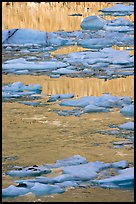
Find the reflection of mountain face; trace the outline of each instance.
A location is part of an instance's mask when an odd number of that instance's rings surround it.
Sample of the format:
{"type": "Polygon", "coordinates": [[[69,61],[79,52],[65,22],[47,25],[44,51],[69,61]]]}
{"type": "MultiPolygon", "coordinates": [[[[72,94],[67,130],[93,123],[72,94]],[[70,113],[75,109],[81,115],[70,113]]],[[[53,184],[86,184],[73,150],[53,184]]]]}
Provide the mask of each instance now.
{"type": "MultiPolygon", "coordinates": [[[[133,98],[134,98],[134,77],[132,76],[125,78],[119,78],[106,81],[95,78],[78,78],[60,77],[59,80],[55,79],[52,79],[47,76],[29,76],[25,75],[25,77],[23,76],[18,76],[18,81],[20,81],[25,84],[31,84],[29,83],[36,84],[41,84],[42,88],[42,94],[52,95],[53,94],[63,94],[70,93],[75,95],[75,97],[90,96],[99,96],[103,94],[104,93],[109,93],[115,96],[129,96],[133,98]]],[[[11,74],[10,79],[7,75],[3,75],[3,81],[5,84],[12,83],[16,80],[16,76],[12,75],[11,74]]]]}
{"type": "MultiPolygon", "coordinates": [[[[20,3],[21,2],[16,2],[12,5],[6,6],[4,2],[2,4],[2,28],[3,30],[17,27],[18,28],[28,28],[46,31],[49,32],[65,29],[63,30],[80,30],[80,24],[84,17],[101,14],[97,11],[107,7],[105,8],[110,7],[114,4],[113,3],[105,2],[55,2],[48,2],[44,3],[36,4],[33,2],[26,2],[20,3]],[[82,14],[82,16],[68,16],[72,14],[82,14]]],[[[133,16],[127,16],[128,20],[133,20],[133,16]]],[[[109,16],[105,18],[109,20],[113,18],[109,16]]]]}

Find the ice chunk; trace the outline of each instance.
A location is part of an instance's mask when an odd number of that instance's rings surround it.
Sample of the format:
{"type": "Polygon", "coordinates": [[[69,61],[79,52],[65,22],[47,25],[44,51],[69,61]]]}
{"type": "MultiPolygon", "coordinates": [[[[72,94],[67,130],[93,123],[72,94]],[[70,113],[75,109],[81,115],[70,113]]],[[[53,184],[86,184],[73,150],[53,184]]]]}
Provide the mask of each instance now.
{"type": "Polygon", "coordinates": [[[131,5],[129,6],[121,4],[117,4],[111,7],[102,9],[101,11],[104,12],[134,12],[134,6],[131,5]]]}
{"type": "Polygon", "coordinates": [[[27,101],[23,101],[18,103],[30,106],[35,106],[35,107],[40,105],[40,102],[33,102],[27,101]]]}
{"type": "Polygon", "coordinates": [[[63,170],[63,174],[71,174],[69,175],[73,176],[79,180],[88,180],[94,178],[98,176],[97,172],[99,172],[101,168],[102,169],[104,167],[104,163],[102,162],[97,161],[95,162],[90,162],[86,164],[84,164],[73,166],[64,167],[63,170]]]}
{"type": "Polygon", "coordinates": [[[74,94],[53,94],[55,95],[51,95],[48,101],[48,102],[52,102],[53,101],[65,99],[69,98],[73,98],[74,96],[74,94]]]}
{"type": "Polygon", "coordinates": [[[59,187],[60,186],[55,185],[51,185],[38,183],[34,183],[36,184],[31,188],[31,192],[35,194],[37,196],[47,195],[60,193],[64,193],[64,190],[59,187]]]}
{"type": "Polygon", "coordinates": [[[68,69],[66,68],[62,68],[52,71],[53,74],[61,74],[59,75],[72,74],[77,73],[77,71],[68,69]]]}
{"type": "Polygon", "coordinates": [[[60,77],[59,73],[58,75],[51,74],[53,75],[50,75],[50,78],[59,78],[60,77]]]}
{"type": "Polygon", "coordinates": [[[74,155],[74,156],[66,158],[66,159],[61,160],[57,160],[53,166],[55,168],[62,167],[60,166],[65,166],[74,165],[83,164],[87,163],[87,160],[83,157],[82,157],[79,155],[74,155]]]}
{"type": "Polygon", "coordinates": [[[121,129],[132,130],[134,130],[134,122],[129,122],[122,124],[118,126],[120,130],[121,129]]]}
{"type": "Polygon", "coordinates": [[[24,84],[21,82],[14,82],[14,83],[3,86],[2,89],[4,91],[13,91],[11,92],[23,91],[24,87],[24,84]]]}
{"type": "Polygon", "coordinates": [[[37,62],[33,63],[35,62],[20,63],[8,64],[4,64],[2,65],[2,69],[8,71],[8,72],[11,71],[16,71],[21,70],[21,71],[25,69],[26,71],[26,69],[32,71],[32,72],[37,70],[38,71],[42,70],[43,71],[51,71],[57,69],[57,68],[66,67],[69,65],[67,64],[62,62],[52,61],[48,61],[44,62],[37,62]]]}
{"type": "Polygon", "coordinates": [[[84,107],[88,105],[89,105],[89,100],[93,98],[89,96],[85,96],[87,97],[81,97],[80,99],[70,100],[71,99],[67,100],[64,100],[59,103],[59,105],[64,106],[70,106],[75,107],[73,106],[78,107],[84,107]]]}
{"type": "Polygon", "coordinates": [[[134,186],[134,168],[132,167],[133,168],[129,168],[122,170],[119,171],[119,175],[113,176],[112,177],[100,180],[95,180],[91,182],[93,183],[97,183],[95,184],[102,186],[100,187],[109,188],[126,188],[124,189],[133,188],[134,186]]]}
{"type": "Polygon", "coordinates": [[[106,21],[102,18],[98,16],[93,15],[95,16],[90,16],[86,18],[84,18],[80,26],[82,29],[87,30],[98,30],[103,28],[103,27],[106,23],[106,21]]]}
{"type": "Polygon", "coordinates": [[[111,20],[108,24],[108,26],[133,26],[133,23],[127,19],[121,18],[116,18],[118,19],[111,20]]]}
{"type": "Polygon", "coordinates": [[[128,105],[124,106],[121,110],[120,108],[120,113],[125,116],[130,117],[134,117],[134,105],[132,104],[130,105],[128,105]]]}
{"type": "Polygon", "coordinates": [[[113,45],[113,41],[112,39],[100,38],[93,38],[91,39],[85,39],[77,41],[77,44],[83,47],[93,49],[101,49],[107,47],[111,47],[113,45]]]}
{"type": "Polygon", "coordinates": [[[85,109],[84,107],[83,113],[97,112],[107,112],[108,110],[106,108],[97,106],[92,104],[85,106],[85,109]]]}
{"type": "Polygon", "coordinates": [[[34,166],[30,167],[27,167],[15,170],[12,170],[6,173],[8,175],[14,177],[21,177],[36,176],[40,176],[42,174],[47,174],[51,172],[51,171],[50,169],[43,166],[39,167],[41,166],[38,167],[37,165],[36,167],[34,166]]]}
{"type": "Polygon", "coordinates": [[[9,30],[3,31],[3,37],[2,41],[3,43],[14,44],[24,44],[28,43],[37,44],[42,44],[46,45],[47,43],[47,33],[45,32],[40,31],[36,30],[28,29],[17,29],[16,32],[12,32],[16,30],[15,29],[13,29],[9,30]],[[10,35],[8,34],[11,33],[10,35]]]}
{"type": "Polygon", "coordinates": [[[65,182],[57,183],[55,184],[61,188],[65,188],[68,187],[66,188],[71,187],[77,187],[78,185],[76,181],[63,181],[65,182]]]}
{"type": "Polygon", "coordinates": [[[14,197],[27,194],[29,191],[30,193],[30,190],[26,188],[22,187],[18,187],[11,185],[7,188],[3,189],[2,190],[2,197],[14,197]]]}
{"type": "Polygon", "coordinates": [[[22,96],[31,95],[35,93],[39,93],[40,94],[42,90],[42,86],[39,84],[35,84],[25,85],[21,82],[14,82],[14,83],[3,86],[2,89],[3,92],[7,92],[2,96],[5,97],[6,97],[6,93],[7,93],[7,97],[9,97],[8,95],[12,96],[11,97],[16,94],[20,96],[20,97],[22,96]],[[26,91],[28,92],[25,92],[26,91]]]}
{"type": "Polygon", "coordinates": [[[109,25],[111,26],[106,25],[105,27],[104,25],[104,29],[107,31],[111,31],[124,32],[129,32],[134,31],[134,28],[133,28],[129,26],[113,26],[109,25]]]}
{"type": "Polygon", "coordinates": [[[129,165],[127,161],[123,160],[121,161],[112,163],[111,166],[115,168],[127,168],[129,165]]]}

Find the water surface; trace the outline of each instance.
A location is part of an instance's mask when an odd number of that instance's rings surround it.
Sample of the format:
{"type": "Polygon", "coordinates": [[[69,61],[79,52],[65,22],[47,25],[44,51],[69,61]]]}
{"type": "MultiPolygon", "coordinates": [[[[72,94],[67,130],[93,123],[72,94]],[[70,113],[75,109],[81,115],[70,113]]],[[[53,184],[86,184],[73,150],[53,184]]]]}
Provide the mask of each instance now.
{"type": "MultiPolygon", "coordinates": [[[[109,130],[109,124],[119,124],[130,121],[119,113],[119,109],[106,113],[99,113],[85,114],[80,117],[71,116],[67,117],[59,116],[52,110],[58,109],[62,109],[57,102],[53,103],[47,103],[50,94],[73,93],[75,97],[90,96],[99,96],[106,92],[116,96],[130,96],[134,99],[134,78],[133,76],[105,81],[103,79],[89,78],[77,78],[61,77],[57,79],[53,79],[47,76],[15,75],[10,74],[6,75],[2,75],[2,84],[12,83],[16,81],[20,81],[25,84],[42,84],[42,94],[46,95],[40,100],[44,106],[38,107],[33,107],[21,104],[16,101],[3,102],[2,107],[2,147],[3,171],[2,186],[5,188],[12,184],[13,178],[5,175],[5,172],[11,169],[13,165],[28,166],[36,164],[53,163],[57,160],[63,159],[74,155],[79,154],[84,157],[89,161],[94,161],[113,162],[122,160],[126,160],[133,165],[134,161],[134,155],[133,148],[125,147],[117,149],[111,143],[122,140],[115,136],[100,134],[96,131],[103,130],[109,130]]],[[[31,28],[50,32],[60,30],[72,31],[81,29],[80,26],[82,19],[90,15],[96,15],[100,13],[98,10],[103,8],[112,6],[115,3],[103,2],[65,2],[55,3],[51,2],[39,4],[29,3],[19,3],[15,2],[13,6],[2,4],[2,29],[21,28],[31,28]],[[83,16],[68,16],[74,13],[79,13],[83,16]]],[[[37,202],[64,202],[68,201],[73,202],[112,202],[133,202],[134,198],[133,191],[127,190],[108,189],[96,188],[77,188],[75,189],[70,189],[63,194],[37,198],[31,195],[19,197],[12,199],[8,198],[3,200],[9,202],[37,202]]],[[[85,50],[76,46],[67,47],[61,48],[51,54],[63,54],[75,51],[85,50]]],[[[16,57],[11,53],[8,54],[3,53],[3,61],[16,57]]],[[[130,20],[134,20],[132,15],[126,17],[130,20]]]]}

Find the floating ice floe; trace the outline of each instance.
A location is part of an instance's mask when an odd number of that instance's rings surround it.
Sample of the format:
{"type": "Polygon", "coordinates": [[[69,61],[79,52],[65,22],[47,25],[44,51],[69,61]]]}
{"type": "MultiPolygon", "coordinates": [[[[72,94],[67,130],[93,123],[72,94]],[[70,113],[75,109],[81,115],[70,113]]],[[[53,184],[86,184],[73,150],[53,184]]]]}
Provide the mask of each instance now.
{"type": "Polygon", "coordinates": [[[123,169],[125,170],[121,170],[117,171],[119,172],[119,175],[113,176],[112,177],[100,180],[97,180],[91,181],[95,184],[104,188],[117,188],[132,189],[134,185],[134,168],[132,167],[133,168],[123,169]]]}
{"type": "Polygon", "coordinates": [[[128,122],[123,124],[122,124],[118,126],[120,129],[130,130],[134,130],[134,122],[128,122]]]}
{"type": "Polygon", "coordinates": [[[119,97],[113,96],[110,94],[104,94],[101,96],[97,96],[99,97],[93,96],[88,96],[82,97],[78,99],[73,99],[63,100],[58,104],[61,106],[77,107],[76,109],[70,110],[64,110],[60,111],[56,110],[54,111],[57,112],[58,115],[63,116],[71,116],[69,115],[79,116],[82,114],[87,113],[104,112],[108,112],[109,110],[109,109],[118,107],[119,108],[126,105],[130,105],[132,102],[132,101],[131,97],[119,97]]]}
{"type": "Polygon", "coordinates": [[[51,172],[50,168],[48,168],[44,166],[39,166],[38,168],[37,164],[35,167],[35,165],[31,167],[24,167],[24,168],[22,167],[18,168],[18,169],[7,172],[6,174],[13,177],[24,177],[35,176],[39,176],[43,174],[47,174],[51,172]]]}
{"type": "Polygon", "coordinates": [[[45,72],[55,70],[61,68],[62,68],[63,71],[63,67],[67,67],[69,65],[67,64],[62,62],[56,61],[52,61],[38,62],[34,62],[36,63],[32,62],[24,61],[24,63],[21,62],[17,63],[14,62],[13,64],[11,63],[6,63],[6,62],[2,65],[2,69],[6,72],[11,73],[16,73],[18,71],[28,70],[30,72],[35,72],[40,71],[44,72],[45,70],[45,72]]]}
{"type": "MultiPolygon", "coordinates": [[[[124,160],[110,163],[106,163],[99,161],[93,162],[89,162],[83,157],[76,155],[62,160],[57,160],[55,164],[51,165],[46,164],[38,167],[35,165],[32,167],[23,168],[27,172],[29,168],[40,168],[43,172],[43,168],[47,170],[53,170],[54,168],[58,168],[59,172],[62,171],[60,175],[53,177],[49,177],[39,176],[33,179],[21,180],[17,180],[13,182],[19,185],[15,186],[12,185],[2,190],[2,197],[14,197],[27,194],[31,192],[32,193],[37,196],[42,196],[54,194],[59,193],[64,193],[66,188],[75,187],[73,188],[85,186],[86,187],[94,185],[102,187],[117,188],[126,188],[126,189],[134,187],[134,175],[133,168],[129,168],[129,163],[124,160]],[[103,175],[101,180],[99,179],[99,175],[103,175]],[[115,176],[111,176],[113,171],[115,176]]],[[[18,170],[14,173],[8,174],[11,176],[19,176],[17,172],[23,171],[18,166],[18,170]]],[[[26,177],[28,174],[21,175],[26,177]]],[[[30,177],[35,175],[29,175],[30,177]]]]}
{"type": "Polygon", "coordinates": [[[129,15],[134,13],[134,6],[132,5],[126,6],[128,5],[119,4],[117,4],[113,6],[108,8],[103,8],[105,9],[99,10],[101,11],[107,15],[107,14],[114,15],[112,14],[119,15],[123,15],[121,16],[129,15]]]}
{"type": "Polygon", "coordinates": [[[2,197],[17,197],[18,196],[27,194],[29,191],[29,189],[22,187],[17,187],[12,185],[7,188],[2,190],[2,197]]]}
{"type": "Polygon", "coordinates": [[[132,26],[133,28],[134,24],[132,22],[127,19],[126,19],[122,17],[120,18],[116,18],[110,21],[109,21],[107,25],[110,26],[132,26]]]}
{"type": "Polygon", "coordinates": [[[36,184],[30,189],[31,192],[37,196],[40,196],[53,194],[60,193],[64,193],[64,190],[58,186],[56,185],[51,185],[38,183],[34,183],[36,184]]]}
{"type": "Polygon", "coordinates": [[[40,102],[35,102],[27,101],[23,101],[18,103],[26,105],[31,106],[32,106],[36,107],[40,105],[40,102]]]}
{"type": "Polygon", "coordinates": [[[105,20],[102,18],[98,16],[90,16],[85,18],[84,18],[80,26],[82,29],[87,30],[97,30],[102,29],[105,24],[106,24],[106,20],[105,20]]]}
{"type": "Polygon", "coordinates": [[[79,45],[86,48],[95,49],[101,49],[106,47],[110,47],[113,46],[113,41],[111,39],[107,39],[103,37],[104,38],[100,38],[86,39],[80,40],[76,43],[79,45]]]}
{"type": "Polygon", "coordinates": [[[59,103],[59,105],[64,106],[82,107],[83,107],[83,108],[89,105],[94,105],[100,107],[104,107],[108,108],[119,107],[123,105],[124,104],[130,104],[131,102],[131,97],[130,100],[126,100],[125,101],[126,97],[119,97],[113,96],[110,94],[104,94],[101,96],[97,96],[99,97],[93,96],[88,96],[82,97],[78,99],[64,100],[59,103]]]}
{"type": "Polygon", "coordinates": [[[54,94],[53,96],[52,94],[47,102],[53,102],[57,100],[61,100],[64,99],[73,98],[74,96],[74,94],[54,94]]]}
{"type": "Polygon", "coordinates": [[[134,117],[134,104],[132,104],[124,106],[121,110],[120,108],[120,113],[125,116],[130,117],[134,117]]]}
{"type": "Polygon", "coordinates": [[[84,164],[88,162],[89,161],[85,160],[87,159],[79,155],[76,155],[69,157],[62,160],[56,160],[55,164],[51,167],[56,168],[64,166],[69,166],[73,165],[84,164]]]}
{"type": "Polygon", "coordinates": [[[36,30],[28,29],[13,29],[9,30],[6,30],[2,32],[2,41],[3,43],[14,44],[24,44],[29,43],[42,44],[46,45],[47,43],[47,33],[45,32],[40,31],[36,30]]]}
{"type": "Polygon", "coordinates": [[[16,98],[26,96],[30,96],[34,94],[40,94],[42,90],[42,86],[40,84],[36,84],[24,85],[23,83],[19,82],[14,82],[14,83],[6,85],[2,87],[2,98],[16,98]]]}

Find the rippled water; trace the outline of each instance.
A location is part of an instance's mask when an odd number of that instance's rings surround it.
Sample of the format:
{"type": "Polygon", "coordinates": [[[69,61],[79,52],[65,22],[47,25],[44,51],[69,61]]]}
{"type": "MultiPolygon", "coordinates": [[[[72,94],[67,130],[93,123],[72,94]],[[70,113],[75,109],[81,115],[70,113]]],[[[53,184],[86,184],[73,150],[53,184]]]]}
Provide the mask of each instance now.
{"type": "MultiPolygon", "coordinates": [[[[33,107],[20,104],[17,101],[3,102],[2,107],[2,145],[3,173],[2,184],[3,188],[7,187],[12,184],[12,179],[4,173],[13,167],[11,166],[18,165],[28,166],[36,164],[53,163],[57,160],[78,154],[84,157],[89,161],[97,161],[110,162],[126,160],[133,165],[134,161],[133,148],[126,146],[117,150],[111,143],[122,140],[115,136],[106,135],[98,133],[99,130],[109,130],[109,124],[120,124],[130,120],[121,115],[118,110],[114,112],[85,114],[80,117],[69,116],[65,117],[58,116],[53,110],[62,108],[56,103],[47,103],[48,96],[46,96],[39,100],[44,104],[40,107],[33,107]]],[[[102,2],[76,2],[79,4],[63,2],[58,3],[37,4],[33,8],[31,3],[27,4],[15,3],[12,7],[11,5],[5,6],[3,2],[2,16],[3,14],[2,25],[3,29],[19,27],[38,29],[46,31],[54,31],[62,29],[67,30],[76,30],[80,29],[80,25],[82,18],[91,15],[98,14],[98,10],[106,7],[110,7],[114,3],[102,2]],[[73,13],[82,13],[82,16],[75,17],[67,16],[73,13]],[[29,18],[33,14],[33,17],[29,18]]],[[[75,78],[61,77],[58,79],[52,79],[47,76],[15,75],[3,75],[2,80],[3,85],[17,81],[20,81],[25,84],[42,84],[42,93],[48,95],[62,93],[73,93],[77,97],[88,96],[90,95],[99,96],[104,93],[109,93],[116,96],[130,96],[134,99],[134,77],[121,78],[104,81],[103,79],[89,78],[75,78]]],[[[31,195],[27,196],[19,197],[12,199],[4,199],[3,202],[27,202],[31,201],[48,202],[62,202],[71,201],[78,202],[82,201],[89,202],[104,202],[111,201],[120,202],[133,201],[133,192],[128,190],[104,189],[100,188],[78,188],[74,189],[70,189],[63,194],[37,198],[31,195]]],[[[82,50],[84,48],[74,47],[65,47],[53,52],[62,54],[70,52],[82,50]]],[[[14,56],[3,53],[3,61],[14,58],[14,56]]],[[[128,20],[133,20],[133,16],[127,16],[128,20]]]]}

